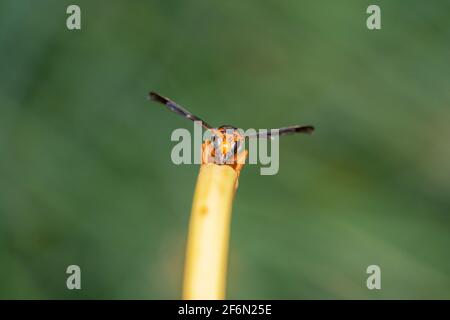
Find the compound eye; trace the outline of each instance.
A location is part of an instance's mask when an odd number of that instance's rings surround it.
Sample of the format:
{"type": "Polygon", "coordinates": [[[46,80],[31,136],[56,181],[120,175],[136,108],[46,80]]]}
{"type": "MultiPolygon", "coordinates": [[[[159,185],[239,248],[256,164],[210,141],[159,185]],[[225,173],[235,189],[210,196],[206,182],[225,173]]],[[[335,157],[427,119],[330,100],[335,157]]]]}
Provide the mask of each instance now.
{"type": "Polygon", "coordinates": [[[241,139],[238,139],[236,142],[235,149],[236,149],[235,153],[236,151],[236,154],[241,153],[243,150],[244,144],[241,139]]]}
{"type": "Polygon", "coordinates": [[[219,150],[219,148],[222,143],[222,138],[219,136],[215,134],[213,134],[210,139],[211,143],[212,141],[213,147],[217,150],[219,150]]]}

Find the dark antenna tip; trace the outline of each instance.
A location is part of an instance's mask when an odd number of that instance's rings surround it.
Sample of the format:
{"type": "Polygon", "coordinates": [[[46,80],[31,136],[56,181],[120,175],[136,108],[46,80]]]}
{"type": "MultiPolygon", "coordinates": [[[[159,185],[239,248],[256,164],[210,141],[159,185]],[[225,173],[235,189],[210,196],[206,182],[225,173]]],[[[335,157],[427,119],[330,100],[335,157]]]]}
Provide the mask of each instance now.
{"type": "Polygon", "coordinates": [[[314,126],[302,126],[297,129],[297,132],[302,132],[308,134],[312,134],[314,132],[315,128],[314,126]]]}
{"type": "Polygon", "coordinates": [[[152,98],[158,94],[152,91],[151,90],[148,94],[148,97],[151,98],[152,98]]]}
{"type": "Polygon", "coordinates": [[[168,100],[157,93],[152,91],[150,92],[149,93],[147,98],[150,100],[153,100],[165,104],[168,100]]]}

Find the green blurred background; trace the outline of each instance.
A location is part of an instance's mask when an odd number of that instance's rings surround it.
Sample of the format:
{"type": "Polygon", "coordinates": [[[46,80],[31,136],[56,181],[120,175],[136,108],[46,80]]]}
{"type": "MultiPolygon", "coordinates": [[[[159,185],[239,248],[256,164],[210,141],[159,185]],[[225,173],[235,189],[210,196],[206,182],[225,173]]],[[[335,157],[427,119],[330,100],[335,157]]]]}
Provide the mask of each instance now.
{"type": "Polygon", "coordinates": [[[154,90],[177,101],[212,124],[232,124],[239,127],[266,128],[297,124],[315,124],[314,136],[289,136],[280,141],[280,172],[274,176],[260,176],[258,165],[245,166],[234,206],[229,263],[228,299],[307,299],[450,298],[450,2],[440,1],[300,1],[296,0],[244,1],[62,1],[0,0],[0,298],[105,298],[180,299],[187,225],[198,165],[174,165],[170,159],[172,129],[185,127],[192,131],[191,123],[146,100],[147,91],[154,90]],[[66,266],[77,263],[82,269],[82,291],[66,290],[66,266]],[[366,29],[366,7],[371,4],[381,5],[382,29],[374,32],[366,29]],[[66,30],[67,5],[78,4],[82,12],[82,31],[66,30]],[[382,290],[366,289],[366,268],[373,263],[381,267],[382,290]]]}

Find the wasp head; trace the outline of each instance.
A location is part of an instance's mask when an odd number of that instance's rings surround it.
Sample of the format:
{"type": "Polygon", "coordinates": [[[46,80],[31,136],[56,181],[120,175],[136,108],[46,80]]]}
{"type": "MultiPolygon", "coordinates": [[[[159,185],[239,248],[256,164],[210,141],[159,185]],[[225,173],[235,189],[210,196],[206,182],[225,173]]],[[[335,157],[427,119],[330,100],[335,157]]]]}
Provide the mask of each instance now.
{"type": "Polygon", "coordinates": [[[244,150],[244,136],[237,128],[230,126],[221,126],[221,127],[210,129],[211,133],[210,139],[205,142],[204,147],[204,162],[220,164],[236,164],[238,161],[238,157],[244,150]]]}

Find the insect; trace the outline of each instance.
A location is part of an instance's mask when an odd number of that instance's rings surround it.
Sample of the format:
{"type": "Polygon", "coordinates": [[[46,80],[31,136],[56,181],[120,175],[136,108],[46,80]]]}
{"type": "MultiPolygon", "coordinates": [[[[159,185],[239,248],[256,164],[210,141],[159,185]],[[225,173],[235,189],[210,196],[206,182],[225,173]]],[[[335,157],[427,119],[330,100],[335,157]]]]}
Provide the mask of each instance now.
{"type": "MultiPolygon", "coordinates": [[[[202,163],[230,164],[233,165],[244,163],[247,152],[244,150],[244,140],[246,137],[251,138],[271,138],[272,134],[270,130],[264,133],[259,133],[244,135],[236,127],[228,125],[223,125],[219,127],[213,127],[203,120],[168,98],[162,96],[154,92],[150,92],[148,98],[162,104],[172,111],[192,121],[197,121],[201,123],[202,127],[210,131],[212,137],[203,144],[202,163]]],[[[314,127],[310,125],[301,126],[297,125],[293,126],[279,128],[277,135],[284,135],[296,133],[303,133],[310,134],[314,131],[314,127]]]]}

